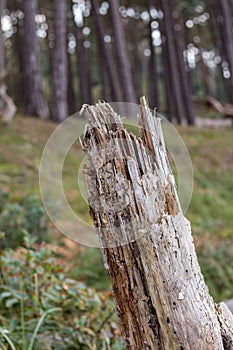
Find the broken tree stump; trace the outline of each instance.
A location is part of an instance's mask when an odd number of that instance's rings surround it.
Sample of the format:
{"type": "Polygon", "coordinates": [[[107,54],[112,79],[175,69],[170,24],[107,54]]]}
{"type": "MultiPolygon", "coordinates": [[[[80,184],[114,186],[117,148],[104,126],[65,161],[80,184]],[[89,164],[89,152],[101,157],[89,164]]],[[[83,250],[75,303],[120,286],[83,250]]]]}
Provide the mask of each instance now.
{"type": "Polygon", "coordinates": [[[125,130],[119,117],[107,103],[99,103],[94,106],[85,106],[83,109],[88,122],[83,141],[83,146],[87,153],[88,162],[84,168],[84,174],[91,214],[99,239],[105,266],[110,276],[120,329],[125,341],[127,349],[138,350],[158,349],[169,350],[209,350],[232,349],[233,331],[226,325],[233,320],[221,307],[215,305],[206,285],[199,266],[188,220],[183,216],[177,195],[174,179],[169,165],[161,127],[161,121],[153,115],[147,105],[145,98],[141,98],[141,106],[138,113],[140,132],[139,138],[125,130]]]}

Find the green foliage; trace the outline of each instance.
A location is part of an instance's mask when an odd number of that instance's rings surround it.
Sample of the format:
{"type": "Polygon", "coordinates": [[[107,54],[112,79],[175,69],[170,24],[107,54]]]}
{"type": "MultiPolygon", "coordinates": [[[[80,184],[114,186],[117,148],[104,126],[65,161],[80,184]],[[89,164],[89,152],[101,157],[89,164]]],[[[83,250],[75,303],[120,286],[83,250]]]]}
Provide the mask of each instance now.
{"type": "Polygon", "coordinates": [[[103,259],[100,250],[95,248],[90,247],[86,247],[78,256],[77,263],[72,272],[72,275],[75,279],[78,275],[84,281],[87,286],[96,288],[98,290],[110,290],[110,282],[108,274],[104,268],[103,259]]]}
{"type": "Polygon", "coordinates": [[[9,340],[16,348],[21,350],[44,349],[112,349],[119,350],[124,348],[118,336],[119,332],[113,314],[113,303],[109,293],[99,294],[94,289],[88,288],[82,283],[69,277],[69,268],[60,262],[52,251],[43,244],[39,247],[30,241],[29,236],[25,236],[25,242],[26,248],[19,247],[15,252],[10,249],[5,249],[1,259],[2,277],[0,292],[0,344],[10,344],[9,340]]]}
{"type": "Polygon", "coordinates": [[[205,246],[198,250],[198,254],[199,262],[207,284],[210,290],[211,294],[216,302],[229,299],[232,297],[233,285],[233,247],[231,243],[226,241],[226,242],[214,245],[210,240],[209,245],[205,245],[205,246]]]}
{"type": "Polygon", "coordinates": [[[45,211],[41,203],[37,197],[32,195],[17,202],[9,202],[9,194],[4,191],[0,191],[0,225],[1,229],[5,234],[3,241],[3,247],[9,247],[14,248],[23,244],[23,233],[26,231],[35,238],[37,242],[42,242],[40,241],[46,240],[47,224],[47,219],[45,211]]]}

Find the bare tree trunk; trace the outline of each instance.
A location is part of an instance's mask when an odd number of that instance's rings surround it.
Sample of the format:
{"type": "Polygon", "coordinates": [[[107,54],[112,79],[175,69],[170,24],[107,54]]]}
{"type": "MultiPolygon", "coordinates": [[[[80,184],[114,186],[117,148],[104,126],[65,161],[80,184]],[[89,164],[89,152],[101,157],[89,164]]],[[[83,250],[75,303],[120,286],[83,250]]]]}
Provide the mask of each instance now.
{"type": "Polygon", "coordinates": [[[68,52],[67,54],[68,58],[68,94],[67,98],[68,102],[68,106],[69,114],[71,115],[73,114],[77,111],[75,94],[74,90],[73,77],[72,64],[71,60],[71,56],[68,52]]]}
{"type": "MultiPolygon", "coordinates": [[[[158,84],[159,78],[157,68],[157,62],[154,44],[153,45],[152,30],[151,25],[152,21],[152,17],[148,25],[148,38],[151,54],[149,58],[149,63],[148,67],[149,69],[148,73],[149,87],[149,97],[151,106],[154,107],[159,108],[159,93],[158,84]]],[[[152,1],[150,0],[148,2],[149,8],[152,3],[152,1]]]]}
{"type": "Polygon", "coordinates": [[[25,102],[26,106],[26,111],[28,114],[37,116],[45,119],[48,115],[48,109],[47,104],[44,97],[43,88],[42,76],[40,66],[40,60],[39,45],[37,36],[36,31],[36,24],[35,19],[37,7],[37,0],[26,0],[22,2],[24,15],[24,34],[22,37],[22,51],[23,65],[22,69],[23,71],[25,102]]]}
{"type": "Polygon", "coordinates": [[[177,59],[176,46],[176,41],[175,41],[173,21],[170,3],[168,0],[161,0],[162,9],[164,13],[164,30],[166,37],[166,41],[167,45],[170,69],[172,85],[172,90],[176,107],[176,117],[179,124],[182,120],[185,119],[184,104],[180,82],[179,63],[177,59]]]}
{"type": "Polygon", "coordinates": [[[75,23],[76,29],[75,27],[75,32],[77,44],[77,54],[78,66],[79,76],[80,90],[81,104],[87,103],[90,104],[92,100],[91,91],[91,82],[90,71],[90,67],[85,47],[84,48],[83,41],[82,29],[81,27],[77,27],[75,23]]]}
{"type": "Polygon", "coordinates": [[[106,68],[104,69],[108,72],[112,86],[112,92],[113,100],[117,102],[121,101],[121,90],[117,69],[116,70],[116,65],[112,52],[113,51],[109,48],[108,48],[104,40],[105,32],[103,21],[99,13],[99,5],[98,0],[92,0],[93,13],[95,20],[97,33],[98,47],[100,54],[100,59],[102,59],[106,64],[106,68]]]}
{"type": "Polygon", "coordinates": [[[85,109],[88,124],[84,137],[83,145],[88,152],[88,163],[84,169],[84,173],[91,213],[99,239],[105,265],[111,280],[115,301],[115,307],[121,331],[124,337],[127,349],[134,350],[162,349],[167,350],[215,350],[232,349],[233,331],[227,324],[232,324],[233,318],[225,307],[215,306],[206,286],[197,260],[189,223],[181,211],[173,176],[169,166],[160,121],[152,115],[143,97],[139,111],[140,139],[128,133],[123,127],[119,116],[106,104],[101,103],[85,109]]]}
{"type": "Polygon", "coordinates": [[[171,75],[173,90],[173,92],[175,99],[177,113],[179,114],[181,120],[186,119],[189,124],[194,124],[195,120],[194,119],[193,107],[191,99],[191,93],[188,82],[187,78],[187,74],[184,69],[184,62],[182,52],[179,41],[174,29],[174,21],[172,15],[172,3],[167,0],[161,0],[161,3],[164,14],[164,24],[167,41],[169,58],[169,62],[171,66],[171,75]]]}
{"type": "Polygon", "coordinates": [[[123,85],[123,89],[125,100],[125,102],[136,103],[137,99],[135,89],[133,84],[133,80],[129,58],[127,52],[127,48],[123,26],[119,12],[119,6],[120,8],[119,0],[109,0],[111,16],[112,24],[114,33],[115,41],[116,48],[119,62],[119,67],[121,76],[121,80],[123,85]]]}
{"type": "MultiPolygon", "coordinates": [[[[166,38],[162,38],[162,48],[163,68],[163,73],[164,87],[166,99],[166,111],[167,119],[171,122],[172,122],[173,116],[176,114],[176,118],[178,115],[178,114],[179,113],[174,113],[173,108],[173,106],[175,106],[172,90],[172,84],[171,79],[170,68],[168,57],[168,52],[166,38]]],[[[177,122],[179,123],[181,119],[177,118],[177,122]]]]}
{"type": "MultiPolygon", "coordinates": [[[[184,42],[179,34],[175,30],[175,24],[173,20],[173,27],[175,42],[178,65],[180,78],[180,84],[183,97],[183,102],[185,109],[185,116],[186,120],[189,125],[194,125],[195,123],[194,111],[193,106],[191,95],[191,89],[188,78],[188,74],[185,69],[185,63],[183,58],[184,42]]],[[[173,9],[173,0],[170,0],[171,12],[173,9]]],[[[186,23],[182,23],[183,28],[185,24],[186,23]]]]}
{"type": "MultiPolygon", "coordinates": [[[[227,59],[224,48],[224,37],[222,28],[222,24],[218,22],[219,16],[219,4],[215,2],[208,0],[207,5],[209,9],[210,16],[209,25],[209,31],[211,36],[211,40],[214,47],[219,49],[216,53],[220,55],[222,61],[227,59]]],[[[214,91],[210,83],[209,86],[210,90],[210,94],[223,101],[225,96],[231,102],[231,92],[229,88],[229,82],[223,77],[222,66],[220,63],[216,68],[216,80],[217,82],[214,91]]]]}
{"type": "MultiPolygon", "coordinates": [[[[0,25],[0,75],[2,75],[2,74],[5,69],[5,55],[4,38],[2,28],[0,25]]],[[[2,20],[6,6],[6,0],[1,0],[0,7],[0,19],[2,20]]]]}
{"type": "Polygon", "coordinates": [[[166,36],[165,25],[163,20],[161,20],[160,23],[160,28],[162,36],[162,52],[163,74],[163,78],[165,91],[166,101],[166,111],[167,117],[169,121],[172,121],[174,115],[179,125],[181,122],[181,117],[178,110],[177,109],[177,104],[175,99],[176,97],[174,93],[173,92],[174,87],[173,80],[173,76],[171,71],[172,69],[170,62],[168,46],[168,40],[166,36]]]}
{"type": "Polygon", "coordinates": [[[230,81],[230,88],[231,96],[230,94],[231,101],[229,101],[233,103],[233,36],[232,15],[232,11],[231,7],[230,0],[219,0],[220,7],[222,11],[223,19],[222,27],[223,31],[224,42],[223,42],[225,49],[225,51],[227,58],[231,74],[230,81]]]}
{"type": "Polygon", "coordinates": [[[51,111],[53,120],[62,121],[67,118],[68,114],[67,90],[68,88],[68,69],[67,46],[67,27],[66,29],[67,22],[66,18],[67,14],[66,0],[54,0],[54,37],[55,35],[54,47],[52,51],[52,77],[51,81],[52,85],[52,104],[51,111]]]}
{"type": "Polygon", "coordinates": [[[110,81],[109,78],[108,72],[106,70],[106,63],[105,58],[101,55],[100,50],[98,50],[99,56],[98,54],[98,58],[100,69],[100,76],[102,87],[102,94],[104,101],[108,102],[113,101],[119,101],[114,97],[114,90],[113,86],[110,81]]]}
{"type": "MultiPolygon", "coordinates": [[[[2,119],[1,117],[2,122],[7,123],[9,123],[13,118],[16,112],[16,107],[12,99],[7,93],[7,87],[5,83],[4,84],[4,79],[6,78],[9,73],[7,70],[5,62],[5,42],[3,32],[0,24],[0,112],[2,119]]],[[[6,0],[1,0],[0,5],[0,23],[6,9],[6,0]]]]}
{"type": "Polygon", "coordinates": [[[204,97],[210,96],[211,95],[210,86],[209,88],[208,73],[208,68],[204,61],[203,56],[203,49],[199,48],[200,52],[200,69],[201,77],[200,77],[202,82],[205,96],[204,97]]]}
{"type": "Polygon", "coordinates": [[[140,96],[142,95],[143,83],[143,71],[142,64],[141,55],[139,51],[139,44],[141,40],[141,30],[138,30],[138,19],[130,18],[128,23],[127,26],[127,42],[131,47],[130,54],[129,52],[129,57],[131,64],[131,70],[133,73],[133,81],[135,89],[136,95],[136,96],[140,96]]]}

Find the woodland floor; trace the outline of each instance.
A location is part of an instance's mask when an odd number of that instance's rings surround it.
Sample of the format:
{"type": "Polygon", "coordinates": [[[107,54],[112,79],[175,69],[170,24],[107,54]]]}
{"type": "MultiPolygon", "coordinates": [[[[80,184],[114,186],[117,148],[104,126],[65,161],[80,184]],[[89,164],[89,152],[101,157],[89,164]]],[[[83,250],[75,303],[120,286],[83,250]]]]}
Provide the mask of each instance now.
{"type": "MultiPolygon", "coordinates": [[[[231,127],[224,128],[221,124],[221,128],[210,128],[178,127],[179,132],[183,138],[190,153],[194,172],[194,189],[192,199],[186,216],[191,221],[194,238],[202,269],[212,293],[216,300],[228,299],[233,297],[233,208],[232,204],[233,184],[232,174],[233,168],[233,140],[231,127]]],[[[0,131],[0,188],[7,190],[10,194],[10,201],[32,194],[39,195],[38,174],[41,154],[48,138],[58,124],[32,118],[24,117],[17,115],[10,126],[1,126],[0,131]]],[[[99,251],[93,248],[84,248],[62,236],[51,226],[51,231],[54,238],[51,243],[55,249],[63,249],[63,259],[73,263],[74,275],[77,270],[87,284],[101,290],[109,288],[109,282],[103,267],[99,251]]],[[[75,144],[67,157],[64,167],[64,186],[67,198],[73,209],[84,219],[89,220],[88,208],[77,187],[77,172],[84,154],[79,145],[75,144]]]]}

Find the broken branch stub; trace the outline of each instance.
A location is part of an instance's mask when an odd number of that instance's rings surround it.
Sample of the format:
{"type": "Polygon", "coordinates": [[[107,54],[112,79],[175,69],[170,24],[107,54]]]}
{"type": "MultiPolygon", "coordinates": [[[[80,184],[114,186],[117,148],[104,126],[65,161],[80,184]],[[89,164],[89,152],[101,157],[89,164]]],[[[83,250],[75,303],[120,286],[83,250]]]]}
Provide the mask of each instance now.
{"type": "Polygon", "coordinates": [[[120,328],[128,349],[141,350],[155,349],[216,350],[224,349],[220,326],[214,304],[200,270],[191,234],[190,224],[182,214],[173,176],[169,164],[163,137],[160,119],[154,116],[147,105],[145,98],[141,98],[141,105],[138,111],[140,137],[136,137],[124,128],[120,118],[112,109],[109,104],[99,103],[94,106],[86,106],[84,110],[88,123],[84,136],[83,145],[87,152],[88,162],[84,168],[84,175],[91,215],[98,235],[106,269],[110,276],[120,328]]]}

